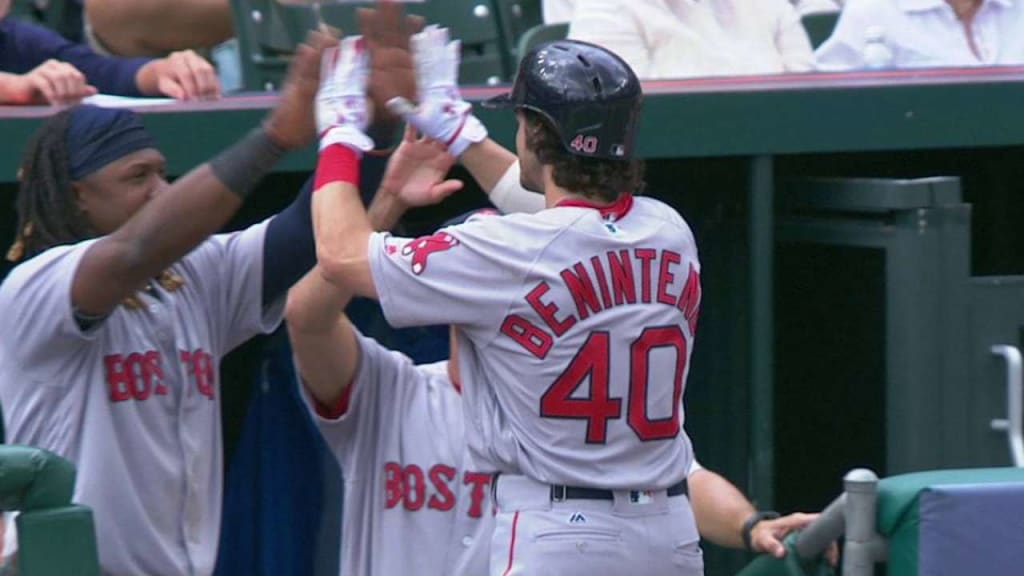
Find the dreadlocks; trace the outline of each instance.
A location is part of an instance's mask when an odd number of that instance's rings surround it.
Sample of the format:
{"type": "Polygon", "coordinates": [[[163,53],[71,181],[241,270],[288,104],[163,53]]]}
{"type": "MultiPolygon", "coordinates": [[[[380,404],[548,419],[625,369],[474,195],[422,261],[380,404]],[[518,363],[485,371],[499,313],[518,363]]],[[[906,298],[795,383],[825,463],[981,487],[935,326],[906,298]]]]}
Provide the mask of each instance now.
{"type": "Polygon", "coordinates": [[[96,236],[89,223],[79,208],[72,189],[66,136],[71,114],[70,108],[46,120],[31,139],[22,160],[19,176],[21,180],[16,202],[18,217],[17,236],[7,255],[9,260],[16,261],[24,257],[30,258],[53,246],[77,242],[96,236]]]}

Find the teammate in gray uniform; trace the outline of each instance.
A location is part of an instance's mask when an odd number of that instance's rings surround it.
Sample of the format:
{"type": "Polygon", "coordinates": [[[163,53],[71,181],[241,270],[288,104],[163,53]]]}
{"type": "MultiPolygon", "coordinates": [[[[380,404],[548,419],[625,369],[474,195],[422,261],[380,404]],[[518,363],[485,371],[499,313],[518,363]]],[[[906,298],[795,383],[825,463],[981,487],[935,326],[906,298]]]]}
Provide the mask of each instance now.
{"type": "MultiPolygon", "coordinates": [[[[335,94],[321,131],[320,176],[313,203],[318,258],[324,278],[363,296],[379,298],[386,318],[394,326],[456,323],[469,450],[476,465],[485,472],[499,472],[496,482],[497,513],[489,567],[491,574],[701,574],[702,560],[685,482],[692,455],[683,427],[682,398],[700,303],[699,263],[693,236],[684,220],[666,204],[631,194],[641,184],[639,167],[631,158],[641,92],[636,76],[620,58],[596,46],[569,42],[546,46],[525,56],[510,103],[516,105],[520,122],[517,143],[525,188],[544,191],[547,209],[533,215],[515,215],[471,221],[420,239],[397,238],[371,230],[356,187],[359,152],[371,144],[362,129],[369,107],[365,97],[366,56],[359,44],[341,48],[335,94]]],[[[483,128],[457,109],[461,99],[453,84],[436,97],[432,85],[418,83],[426,111],[409,115],[421,132],[447,144],[457,156],[483,128]]],[[[441,50],[429,54],[457,55],[459,46],[433,36],[441,50]]],[[[457,66],[457,57],[439,57],[437,67],[457,66]]]]}
{"type": "Polygon", "coordinates": [[[73,461],[78,469],[73,499],[93,508],[103,574],[203,575],[214,571],[221,514],[222,468],[218,367],[223,355],[253,335],[272,330],[280,322],[286,289],[314,264],[308,194],[274,218],[236,233],[216,235],[280,156],[314,138],[312,106],[318,85],[321,52],[335,41],[319,32],[298,48],[278,103],[259,129],[211,161],[168,184],[164,178],[164,159],[137,117],[126,111],[77,106],[46,121],[31,144],[21,167],[18,236],[8,256],[19,263],[0,286],[0,312],[10,336],[0,341],[0,396],[9,442],[43,447],[73,461]]]}

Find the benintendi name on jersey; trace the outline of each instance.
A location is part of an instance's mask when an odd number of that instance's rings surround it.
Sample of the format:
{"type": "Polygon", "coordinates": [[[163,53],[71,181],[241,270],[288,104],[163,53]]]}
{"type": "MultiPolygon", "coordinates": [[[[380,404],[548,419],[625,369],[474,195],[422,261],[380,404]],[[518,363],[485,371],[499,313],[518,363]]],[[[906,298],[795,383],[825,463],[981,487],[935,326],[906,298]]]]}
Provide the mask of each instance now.
{"type": "Polygon", "coordinates": [[[701,295],[699,271],[690,263],[686,281],[679,293],[670,293],[669,287],[674,283],[682,257],[676,251],[645,248],[634,248],[605,252],[577,262],[560,271],[561,285],[553,287],[568,292],[575,304],[575,312],[569,311],[566,315],[548,294],[553,288],[547,281],[540,281],[525,295],[525,302],[543,319],[546,329],[517,314],[510,314],[503,320],[501,331],[540,359],[545,357],[555,338],[563,335],[579,321],[609,309],[629,305],[658,303],[678,308],[688,323],[692,335],[695,331],[701,295]]]}

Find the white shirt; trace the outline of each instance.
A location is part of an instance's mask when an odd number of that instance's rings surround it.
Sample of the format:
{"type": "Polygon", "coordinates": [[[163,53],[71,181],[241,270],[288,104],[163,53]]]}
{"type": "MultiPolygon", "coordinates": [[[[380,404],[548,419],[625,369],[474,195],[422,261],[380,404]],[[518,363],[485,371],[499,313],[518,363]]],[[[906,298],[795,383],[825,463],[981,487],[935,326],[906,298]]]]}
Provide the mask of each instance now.
{"type": "Polygon", "coordinates": [[[974,42],[981,54],[975,55],[972,51],[962,23],[946,0],[848,0],[832,35],[816,52],[820,70],[833,70],[865,69],[863,51],[868,30],[878,27],[884,36],[884,42],[892,53],[891,68],[1006,65],[1024,63],[1024,0],[984,0],[975,17],[972,27],[974,42]]]}
{"type": "Polygon", "coordinates": [[[641,79],[655,79],[809,71],[814,68],[812,47],[797,12],[788,0],[717,0],[713,2],[693,0],[578,0],[571,24],[568,37],[605,46],[625,59],[641,79]]]}
{"type": "Polygon", "coordinates": [[[792,0],[792,3],[799,14],[804,15],[813,13],[832,12],[839,12],[843,3],[842,1],[832,0],[792,0]]]}
{"type": "Polygon", "coordinates": [[[542,9],[543,23],[550,24],[568,22],[571,20],[574,8],[575,0],[542,0],[542,9]]]}
{"type": "Polygon", "coordinates": [[[172,267],[186,282],[174,293],[156,287],[159,298],[140,292],[145,308],[131,310],[121,306],[91,331],[82,333],[72,315],[71,289],[74,272],[94,240],[54,247],[15,267],[0,287],[0,315],[10,336],[0,339],[0,396],[9,442],[45,448],[75,463],[77,472],[73,500],[93,509],[101,569],[104,574],[204,575],[213,573],[221,519],[222,483],[219,366],[221,356],[257,333],[272,330],[280,320],[284,302],[264,312],[261,299],[264,223],[238,233],[213,236],[172,267]]]}

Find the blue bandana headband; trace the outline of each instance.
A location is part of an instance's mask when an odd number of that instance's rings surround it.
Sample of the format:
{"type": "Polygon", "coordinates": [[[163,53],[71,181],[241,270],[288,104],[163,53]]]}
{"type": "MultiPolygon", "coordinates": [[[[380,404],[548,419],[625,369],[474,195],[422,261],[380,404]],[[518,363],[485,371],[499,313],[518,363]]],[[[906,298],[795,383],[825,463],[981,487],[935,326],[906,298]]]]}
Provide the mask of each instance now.
{"type": "Polygon", "coordinates": [[[69,156],[69,172],[72,180],[78,180],[129,154],[144,149],[157,147],[155,139],[148,133],[135,113],[127,110],[103,108],[90,105],[80,105],[73,109],[71,113],[66,139],[69,156]]]}

